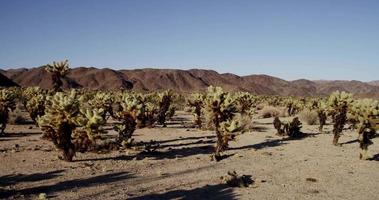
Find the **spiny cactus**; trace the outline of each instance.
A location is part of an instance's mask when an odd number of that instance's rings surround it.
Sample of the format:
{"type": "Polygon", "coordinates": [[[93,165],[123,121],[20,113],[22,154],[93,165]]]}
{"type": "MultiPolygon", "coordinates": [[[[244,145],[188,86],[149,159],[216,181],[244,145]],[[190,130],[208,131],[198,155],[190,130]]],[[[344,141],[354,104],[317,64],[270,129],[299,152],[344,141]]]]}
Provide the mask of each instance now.
{"type": "Polygon", "coordinates": [[[81,108],[80,112],[75,121],[77,126],[81,126],[81,129],[76,129],[72,137],[75,147],[75,151],[84,152],[97,149],[98,148],[97,139],[100,139],[101,134],[106,133],[102,128],[103,125],[105,125],[106,121],[103,117],[104,110],[95,108],[81,108]]]}
{"type": "Polygon", "coordinates": [[[360,159],[366,160],[372,158],[368,154],[368,146],[374,143],[371,140],[379,129],[379,103],[377,100],[369,99],[363,99],[354,102],[350,109],[352,113],[354,113],[355,120],[360,122],[359,123],[358,136],[358,140],[360,144],[361,151],[360,155],[360,159]]]}
{"type": "Polygon", "coordinates": [[[136,128],[137,122],[137,112],[141,112],[142,106],[139,101],[136,97],[135,95],[127,93],[123,93],[120,104],[122,108],[122,110],[116,113],[115,114],[117,118],[121,121],[121,124],[119,125],[114,126],[114,128],[119,134],[117,141],[120,145],[125,146],[129,146],[131,145],[133,141],[132,136],[136,128]]]}
{"type": "Polygon", "coordinates": [[[53,88],[55,92],[60,92],[64,90],[62,88],[63,84],[62,79],[68,74],[69,70],[68,60],[64,60],[66,61],[56,62],[55,61],[51,64],[49,64],[45,65],[45,70],[51,73],[53,82],[53,88]]]}
{"type": "Polygon", "coordinates": [[[14,110],[16,107],[16,99],[18,96],[18,94],[16,90],[10,89],[1,89],[0,92],[0,136],[3,135],[4,135],[4,131],[9,118],[9,112],[14,110]]]}
{"type": "Polygon", "coordinates": [[[323,128],[326,123],[327,117],[327,105],[324,101],[320,100],[315,107],[318,115],[319,123],[319,132],[321,133],[323,132],[323,128]]]}
{"type": "Polygon", "coordinates": [[[283,128],[283,125],[279,118],[280,117],[275,117],[273,123],[274,127],[277,131],[277,135],[281,135],[281,136],[285,134],[285,132],[283,128]]]}
{"type": "Polygon", "coordinates": [[[96,91],[95,94],[91,95],[82,95],[81,99],[80,99],[82,104],[87,104],[91,107],[104,110],[103,111],[102,114],[103,119],[107,119],[107,114],[108,114],[113,117],[114,117],[112,106],[115,100],[113,94],[109,92],[100,91],[96,91]]]}
{"type": "Polygon", "coordinates": [[[343,92],[336,91],[330,95],[328,100],[328,104],[330,108],[330,113],[332,117],[334,123],[333,128],[333,135],[334,133],[333,143],[334,145],[338,145],[338,140],[343,130],[344,125],[346,124],[348,107],[353,101],[352,95],[351,93],[343,92]]]}
{"type": "Polygon", "coordinates": [[[237,103],[237,109],[240,114],[244,116],[250,116],[250,117],[254,114],[255,110],[256,97],[253,95],[249,93],[245,92],[239,92],[234,95],[237,103]]]}
{"type": "Polygon", "coordinates": [[[78,99],[74,90],[72,90],[70,94],[66,94],[62,92],[59,92],[52,96],[47,97],[47,102],[46,106],[45,115],[37,119],[37,122],[40,127],[45,133],[45,137],[51,139],[56,146],[63,151],[63,156],[60,158],[66,161],[72,161],[73,157],[75,154],[75,146],[72,141],[72,137],[73,131],[76,127],[76,117],[79,112],[79,103],[78,99]]]}
{"type": "Polygon", "coordinates": [[[204,110],[210,118],[212,122],[217,136],[217,140],[214,157],[217,160],[221,159],[221,152],[228,148],[228,143],[230,136],[231,132],[239,131],[242,126],[236,121],[232,121],[237,111],[235,104],[235,102],[232,97],[229,93],[223,91],[222,88],[210,86],[208,88],[205,100],[205,108],[204,110]]]}
{"type": "Polygon", "coordinates": [[[304,134],[299,130],[302,128],[302,124],[298,118],[299,117],[292,118],[294,119],[290,122],[281,122],[279,118],[277,117],[276,117],[273,122],[275,129],[277,129],[277,134],[282,136],[285,135],[286,135],[291,138],[299,138],[304,136],[304,134]]]}
{"type": "Polygon", "coordinates": [[[203,103],[205,97],[204,95],[199,93],[194,93],[196,94],[192,94],[192,96],[188,100],[188,104],[191,108],[191,112],[192,112],[195,118],[194,122],[198,128],[202,128],[202,110],[204,105],[204,101],[203,103]]]}
{"type": "Polygon", "coordinates": [[[158,100],[159,98],[158,104],[159,108],[157,118],[157,122],[164,127],[166,127],[166,120],[173,116],[175,112],[175,108],[171,105],[174,97],[172,92],[171,90],[167,90],[161,93],[158,93],[158,100]]]}
{"type": "Polygon", "coordinates": [[[292,97],[289,98],[284,101],[287,111],[288,116],[292,116],[294,115],[304,108],[304,105],[305,99],[303,99],[299,100],[292,97]]]}

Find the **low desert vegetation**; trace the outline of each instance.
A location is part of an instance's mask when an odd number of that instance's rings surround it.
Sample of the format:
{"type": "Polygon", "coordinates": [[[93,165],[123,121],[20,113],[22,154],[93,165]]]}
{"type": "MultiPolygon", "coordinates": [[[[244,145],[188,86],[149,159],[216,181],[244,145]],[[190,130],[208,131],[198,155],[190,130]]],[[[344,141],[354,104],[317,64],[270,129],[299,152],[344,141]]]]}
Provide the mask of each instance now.
{"type": "Polygon", "coordinates": [[[308,125],[317,125],[319,122],[318,114],[317,111],[308,109],[303,109],[305,110],[300,111],[298,115],[300,120],[304,122],[308,125]]]}
{"type": "Polygon", "coordinates": [[[361,159],[370,159],[368,148],[378,129],[379,104],[377,100],[369,99],[354,99],[352,94],[338,91],[333,93],[328,97],[299,98],[295,97],[271,96],[260,96],[245,92],[230,93],[219,87],[210,86],[207,91],[187,95],[177,94],[170,90],[150,93],[138,93],[124,90],[104,91],[95,91],[79,89],[63,90],[63,80],[70,70],[67,60],[46,65],[46,70],[51,73],[54,84],[52,90],[47,90],[36,87],[20,88],[6,88],[0,90],[0,134],[4,135],[6,126],[12,115],[17,117],[11,121],[25,121],[18,117],[20,110],[15,110],[17,104],[22,105],[22,109],[28,113],[31,120],[42,129],[44,138],[52,141],[55,146],[62,151],[61,160],[72,161],[76,152],[96,151],[100,149],[114,150],[124,148],[130,148],[135,145],[133,135],[136,129],[145,128],[166,127],[178,108],[185,109],[194,115],[193,124],[197,129],[213,131],[217,139],[213,158],[221,161],[222,155],[228,148],[229,141],[233,140],[240,134],[254,128],[253,118],[274,118],[273,125],[279,135],[295,138],[302,137],[307,134],[301,133],[302,123],[309,125],[317,125],[320,133],[324,132],[323,128],[329,121],[333,126],[333,144],[339,146],[338,140],[347,125],[356,130],[361,150],[359,154],[361,159]],[[104,127],[110,119],[115,121],[112,126],[118,134],[117,138],[113,139],[107,138],[108,132],[104,127]]]}

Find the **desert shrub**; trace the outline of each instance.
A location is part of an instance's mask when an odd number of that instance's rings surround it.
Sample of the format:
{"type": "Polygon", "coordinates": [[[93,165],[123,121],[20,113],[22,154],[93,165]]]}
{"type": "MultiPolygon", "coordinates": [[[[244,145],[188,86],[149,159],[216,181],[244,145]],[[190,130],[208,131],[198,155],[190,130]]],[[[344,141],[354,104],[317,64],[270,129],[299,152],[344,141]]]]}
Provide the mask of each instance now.
{"type": "Polygon", "coordinates": [[[318,115],[317,111],[306,109],[303,110],[298,114],[301,121],[305,122],[308,125],[314,125],[318,124],[318,115]]]}
{"type": "Polygon", "coordinates": [[[284,117],[286,116],[286,112],[284,108],[280,108],[271,106],[265,106],[261,111],[261,115],[263,118],[278,117],[284,117]]]}
{"type": "Polygon", "coordinates": [[[242,120],[236,117],[237,111],[236,103],[231,94],[227,92],[224,92],[222,88],[210,86],[208,87],[206,97],[205,95],[204,108],[205,116],[209,116],[208,117],[209,122],[213,123],[214,130],[218,139],[216,144],[214,158],[218,161],[222,159],[221,152],[225,151],[228,147],[228,141],[234,137],[232,136],[239,132],[243,132],[246,127],[246,124],[244,124],[244,120],[242,120]]]}

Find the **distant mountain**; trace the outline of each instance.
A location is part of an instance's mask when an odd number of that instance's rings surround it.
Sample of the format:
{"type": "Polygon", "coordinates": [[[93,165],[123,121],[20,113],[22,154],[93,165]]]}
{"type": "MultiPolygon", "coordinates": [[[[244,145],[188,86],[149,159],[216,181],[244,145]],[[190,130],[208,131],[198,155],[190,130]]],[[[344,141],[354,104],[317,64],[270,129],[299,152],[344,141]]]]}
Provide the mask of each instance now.
{"type": "MultiPolygon", "coordinates": [[[[211,85],[220,86],[229,91],[245,91],[257,94],[278,95],[311,96],[327,95],[336,90],[351,92],[360,96],[379,96],[379,85],[372,82],[368,83],[357,81],[313,81],[302,79],[292,81],[288,81],[268,75],[256,75],[240,76],[229,73],[221,74],[213,70],[193,69],[188,70],[168,69],[153,69],[149,68],[129,70],[115,70],[107,68],[102,69],[94,68],[81,67],[72,69],[64,81],[64,88],[71,88],[108,89],[132,89],[138,91],[152,91],[170,89],[179,92],[187,92],[202,91],[211,85]]],[[[24,87],[29,86],[39,86],[43,88],[52,88],[52,81],[50,75],[42,67],[27,69],[27,68],[3,70],[2,73],[17,84],[24,87]]]]}
{"type": "Polygon", "coordinates": [[[7,77],[2,74],[0,70],[0,87],[9,87],[18,86],[18,85],[7,77]]]}
{"type": "Polygon", "coordinates": [[[368,84],[375,86],[379,86],[379,80],[374,81],[368,82],[368,84]]]}

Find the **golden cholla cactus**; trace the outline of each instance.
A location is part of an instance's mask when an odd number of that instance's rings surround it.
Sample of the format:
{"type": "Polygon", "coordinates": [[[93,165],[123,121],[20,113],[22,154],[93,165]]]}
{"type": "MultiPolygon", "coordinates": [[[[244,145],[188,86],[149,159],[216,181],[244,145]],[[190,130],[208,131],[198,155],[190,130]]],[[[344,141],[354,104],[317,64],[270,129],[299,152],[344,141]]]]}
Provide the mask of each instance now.
{"type": "Polygon", "coordinates": [[[67,58],[66,60],[58,62],[53,61],[53,63],[51,64],[47,64],[45,67],[45,69],[49,72],[54,74],[58,74],[62,77],[64,77],[69,71],[69,66],[67,58]]]}
{"type": "Polygon", "coordinates": [[[117,125],[113,128],[119,133],[118,138],[116,142],[121,145],[125,146],[129,146],[131,145],[133,141],[132,136],[136,128],[137,122],[137,113],[141,113],[142,106],[143,105],[139,104],[139,100],[136,98],[135,94],[124,92],[121,97],[119,102],[122,108],[119,112],[115,113],[115,116],[121,121],[121,125],[117,125]]]}
{"type": "Polygon", "coordinates": [[[68,74],[70,69],[68,64],[68,60],[64,60],[66,61],[56,62],[55,61],[51,64],[49,64],[45,65],[45,70],[51,73],[53,82],[53,88],[55,92],[61,92],[63,84],[62,79],[68,74]]]}
{"type": "Polygon", "coordinates": [[[351,113],[350,112],[352,118],[359,122],[358,135],[358,142],[359,140],[361,150],[360,155],[360,159],[366,160],[372,158],[368,154],[368,146],[374,143],[371,140],[379,129],[379,103],[377,100],[369,99],[361,99],[363,100],[358,100],[353,103],[350,109],[351,113]]]}
{"type": "Polygon", "coordinates": [[[16,105],[16,99],[18,96],[19,95],[16,89],[1,89],[0,92],[0,135],[3,135],[9,118],[9,112],[15,109],[16,105]]]}
{"type": "Polygon", "coordinates": [[[89,139],[94,142],[98,134],[103,133],[102,129],[101,128],[104,124],[105,126],[106,121],[102,116],[103,112],[104,114],[104,109],[90,108],[82,108],[84,109],[80,109],[80,114],[76,120],[78,126],[82,126],[85,130],[89,139]]]}
{"type": "Polygon", "coordinates": [[[319,99],[315,105],[314,103],[314,106],[318,115],[319,125],[319,132],[322,133],[323,131],[323,127],[326,123],[328,111],[328,106],[326,100],[322,99],[319,99]]]}
{"type": "Polygon", "coordinates": [[[239,92],[234,95],[237,103],[237,108],[238,112],[242,115],[246,115],[251,117],[255,112],[256,97],[254,95],[247,92],[239,92]]]}
{"type": "Polygon", "coordinates": [[[101,109],[105,110],[104,111],[102,114],[102,116],[105,120],[108,113],[110,116],[114,116],[112,106],[115,101],[115,99],[114,95],[110,92],[97,91],[95,94],[88,97],[82,100],[83,104],[87,103],[90,106],[94,108],[101,109]]]}
{"type": "Polygon", "coordinates": [[[31,97],[27,102],[26,101],[25,107],[29,114],[32,120],[33,120],[35,123],[37,118],[43,116],[45,112],[45,107],[46,95],[42,93],[31,97]]]}
{"type": "Polygon", "coordinates": [[[166,125],[166,120],[167,120],[173,116],[175,112],[175,108],[172,104],[174,96],[173,92],[170,90],[166,90],[166,91],[159,93],[158,94],[158,105],[157,122],[165,127],[166,125]]]}
{"type": "Polygon", "coordinates": [[[338,140],[345,124],[346,124],[347,120],[347,115],[348,107],[354,102],[353,97],[351,93],[343,92],[336,91],[331,94],[328,99],[329,113],[332,117],[334,123],[333,126],[333,135],[334,133],[333,144],[335,145],[339,145],[338,140]]]}
{"type": "Polygon", "coordinates": [[[75,154],[75,146],[72,141],[72,136],[73,132],[77,125],[77,116],[79,112],[79,107],[80,107],[78,99],[76,93],[73,89],[70,94],[59,92],[52,96],[48,96],[46,106],[45,115],[37,119],[37,123],[45,133],[45,136],[51,139],[56,146],[63,151],[63,155],[62,159],[66,161],[72,161],[72,159],[75,154]]]}
{"type": "Polygon", "coordinates": [[[231,94],[223,91],[222,88],[210,86],[207,91],[205,99],[205,104],[204,111],[209,121],[213,123],[213,127],[216,133],[217,139],[214,158],[217,160],[221,159],[221,152],[228,148],[228,142],[230,137],[229,133],[237,129],[237,125],[242,126],[236,122],[238,121],[232,121],[237,111],[236,104],[234,99],[231,94]]]}
{"type": "Polygon", "coordinates": [[[202,110],[204,105],[204,101],[205,95],[200,93],[195,93],[191,95],[191,96],[187,101],[191,109],[191,113],[194,115],[195,119],[195,123],[198,128],[202,128],[202,110]]]}

